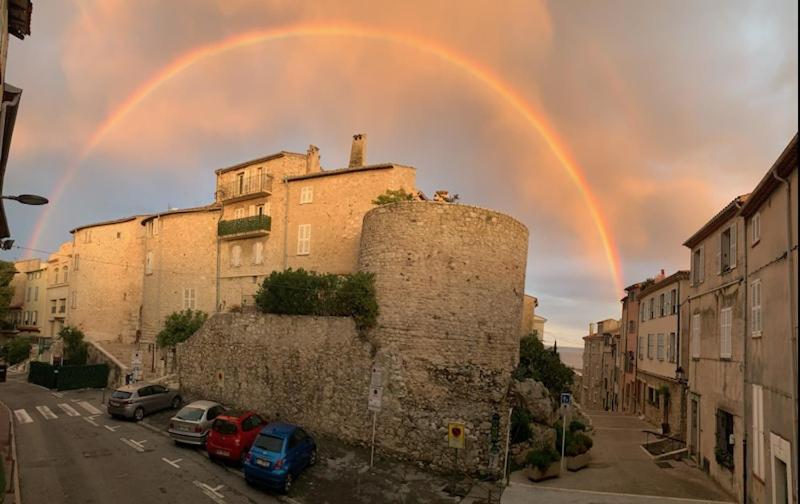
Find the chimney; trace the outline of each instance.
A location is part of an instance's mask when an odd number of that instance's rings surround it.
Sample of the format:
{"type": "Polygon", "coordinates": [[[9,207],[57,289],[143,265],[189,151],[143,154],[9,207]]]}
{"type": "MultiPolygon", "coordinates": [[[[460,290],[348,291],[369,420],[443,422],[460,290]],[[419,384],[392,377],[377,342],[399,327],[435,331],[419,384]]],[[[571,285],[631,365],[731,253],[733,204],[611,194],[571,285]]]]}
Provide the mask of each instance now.
{"type": "Polygon", "coordinates": [[[306,174],[317,173],[321,171],[320,163],[320,159],[319,148],[313,145],[309,145],[307,152],[306,169],[306,174]]]}
{"type": "Polygon", "coordinates": [[[349,167],[352,168],[365,166],[366,162],[366,134],[357,134],[353,136],[349,167]]]}
{"type": "Polygon", "coordinates": [[[595,324],[594,322],[593,322],[589,324],[589,334],[592,335],[596,333],[595,324]]]}
{"type": "Polygon", "coordinates": [[[663,269],[661,269],[659,274],[656,277],[655,282],[659,282],[665,278],[665,270],[663,269]]]}

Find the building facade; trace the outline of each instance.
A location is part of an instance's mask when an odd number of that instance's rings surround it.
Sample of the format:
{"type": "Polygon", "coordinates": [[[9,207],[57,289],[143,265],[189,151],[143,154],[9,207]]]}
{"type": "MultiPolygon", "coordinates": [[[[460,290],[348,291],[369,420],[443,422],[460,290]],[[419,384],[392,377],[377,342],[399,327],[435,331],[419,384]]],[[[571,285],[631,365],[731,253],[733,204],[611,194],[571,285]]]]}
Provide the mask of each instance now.
{"type": "Polygon", "coordinates": [[[744,311],[746,332],[744,340],[745,360],[745,434],[747,438],[746,485],[749,501],[753,503],[797,503],[797,452],[798,404],[797,397],[798,367],[797,285],[798,172],[797,137],[796,135],[749,197],[741,212],[744,222],[743,244],[746,260],[746,307],[744,311]]]}
{"type": "Polygon", "coordinates": [[[25,335],[38,338],[44,335],[44,325],[47,303],[46,295],[47,283],[47,266],[37,259],[26,261],[30,264],[35,265],[35,269],[29,269],[25,274],[26,279],[25,298],[22,308],[22,325],[17,325],[20,332],[25,335]]]}
{"type": "Polygon", "coordinates": [[[662,432],[682,439],[685,431],[684,421],[685,415],[684,390],[685,386],[678,372],[679,368],[683,369],[680,354],[681,336],[680,299],[687,294],[689,271],[679,271],[665,278],[663,271],[650,285],[639,291],[639,325],[637,339],[637,378],[638,400],[637,410],[652,424],[661,428],[662,432]]]}
{"type": "Polygon", "coordinates": [[[615,411],[619,405],[618,374],[618,357],[620,334],[620,321],[613,319],[607,319],[590,325],[589,334],[583,338],[584,344],[581,403],[584,408],[592,410],[608,410],[615,411]]]}
{"type": "Polygon", "coordinates": [[[59,246],[58,250],[49,256],[47,263],[46,273],[46,314],[47,318],[44,329],[46,337],[57,337],[60,331],[67,323],[67,317],[69,313],[68,301],[69,295],[70,269],[72,265],[72,242],[65,242],[59,246]]]}
{"type": "Polygon", "coordinates": [[[688,325],[689,340],[687,441],[690,454],[711,477],[741,502],[744,494],[743,474],[744,454],[744,341],[746,333],[745,310],[745,243],[743,219],[738,214],[747,197],[739,195],[683,244],[690,250],[691,269],[687,297],[683,304],[683,319],[688,325]]]}
{"type": "Polygon", "coordinates": [[[621,397],[620,402],[620,411],[630,414],[643,414],[640,408],[640,388],[637,384],[638,342],[639,314],[639,293],[641,289],[652,283],[652,279],[626,287],[626,296],[621,300],[622,310],[620,343],[621,347],[620,353],[622,362],[620,366],[619,385],[621,397]]]}

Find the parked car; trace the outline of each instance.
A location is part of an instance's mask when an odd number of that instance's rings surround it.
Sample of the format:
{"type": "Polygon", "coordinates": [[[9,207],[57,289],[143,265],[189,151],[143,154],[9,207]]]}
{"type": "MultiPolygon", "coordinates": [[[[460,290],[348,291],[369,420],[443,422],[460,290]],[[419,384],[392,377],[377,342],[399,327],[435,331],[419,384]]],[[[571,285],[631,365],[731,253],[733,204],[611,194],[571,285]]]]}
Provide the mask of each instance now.
{"type": "Polygon", "coordinates": [[[138,421],[142,420],[144,416],[168,408],[177,409],[182,404],[182,399],[178,392],[159,384],[138,383],[124,386],[115,390],[111,395],[107,404],[107,412],[113,417],[119,417],[132,418],[138,421]]]}
{"type": "Polygon", "coordinates": [[[306,431],[295,425],[280,423],[272,423],[263,428],[255,440],[245,460],[244,471],[246,481],[251,484],[261,484],[282,490],[284,493],[288,493],[296,477],[307,467],[315,464],[317,460],[317,449],[315,441],[306,431]]]}
{"type": "Polygon", "coordinates": [[[170,437],[177,442],[182,443],[202,446],[206,443],[206,438],[213,422],[225,409],[221,404],[212,401],[200,400],[191,403],[182,408],[176,415],[171,418],[168,430],[170,437]]]}
{"type": "Polygon", "coordinates": [[[243,463],[248,452],[256,437],[267,422],[260,416],[249,410],[248,412],[226,412],[218,416],[213,422],[206,443],[206,448],[210,459],[223,459],[231,461],[237,461],[243,463]]]}

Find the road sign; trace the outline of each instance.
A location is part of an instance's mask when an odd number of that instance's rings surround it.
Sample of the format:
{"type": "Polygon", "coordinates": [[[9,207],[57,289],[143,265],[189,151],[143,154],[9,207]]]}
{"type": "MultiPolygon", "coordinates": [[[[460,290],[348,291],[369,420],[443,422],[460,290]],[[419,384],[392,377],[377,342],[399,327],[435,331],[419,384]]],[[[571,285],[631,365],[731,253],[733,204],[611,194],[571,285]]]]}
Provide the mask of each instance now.
{"type": "Polygon", "coordinates": [[[374,386],[370,388],[370,392],[368,402],[368,411],[378,412],[381,408],[382,400],[382,387],[376,387],[374,386]]]}
{"type": "Polygon", "coordinates": [[[448,429],[448,443],[449,447],[457,449],[464,449],[465,445],[465,428],[463,423],[454,422],[449,424],[448,429]]]}
{"type": "Polygon", "coordinates": [[[567,406],[571,404],[572,400],[572,395],[569,393],[562,393],[560,397],[560,402],[562,406],[567,406]]]}
{"type": "Polygon", "coordinates": [[[371,382],[371,387],[382,387],[383,383],[382,382],[382,369],[377,366],[372,367],[371,382]]]}

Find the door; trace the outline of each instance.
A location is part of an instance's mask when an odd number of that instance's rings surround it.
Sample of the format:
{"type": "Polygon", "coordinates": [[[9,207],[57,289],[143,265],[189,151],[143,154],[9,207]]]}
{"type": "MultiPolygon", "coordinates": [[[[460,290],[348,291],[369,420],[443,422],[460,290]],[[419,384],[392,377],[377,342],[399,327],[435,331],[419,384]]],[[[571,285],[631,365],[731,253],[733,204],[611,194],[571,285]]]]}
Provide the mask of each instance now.
{"type": "Polygon", "coordinates": [[[169,394],[167,388],[161,385],[154,385],[151,387],[152,393],[152,401],[155,408],[160,410],[165,409],[171,406],[171,402],[169,394]]]}
{"type": "Polygon", "coordinates": [[[772,483],[773,489],[772,504],[787,504],[791,502],[792,491],[791,444],[785,439],[771,431],[770,436],[770,448],[772,459],[772,483]]]}
{"type": "Polygon", "coordinates": [[[698,441],[699,427],[698,423],[699,419],[699,404],[697,398],[692,397],[691,402],[690,435],[690,443],[689,450],[691,455],[696,458],[698,453],[698,441]]]}

